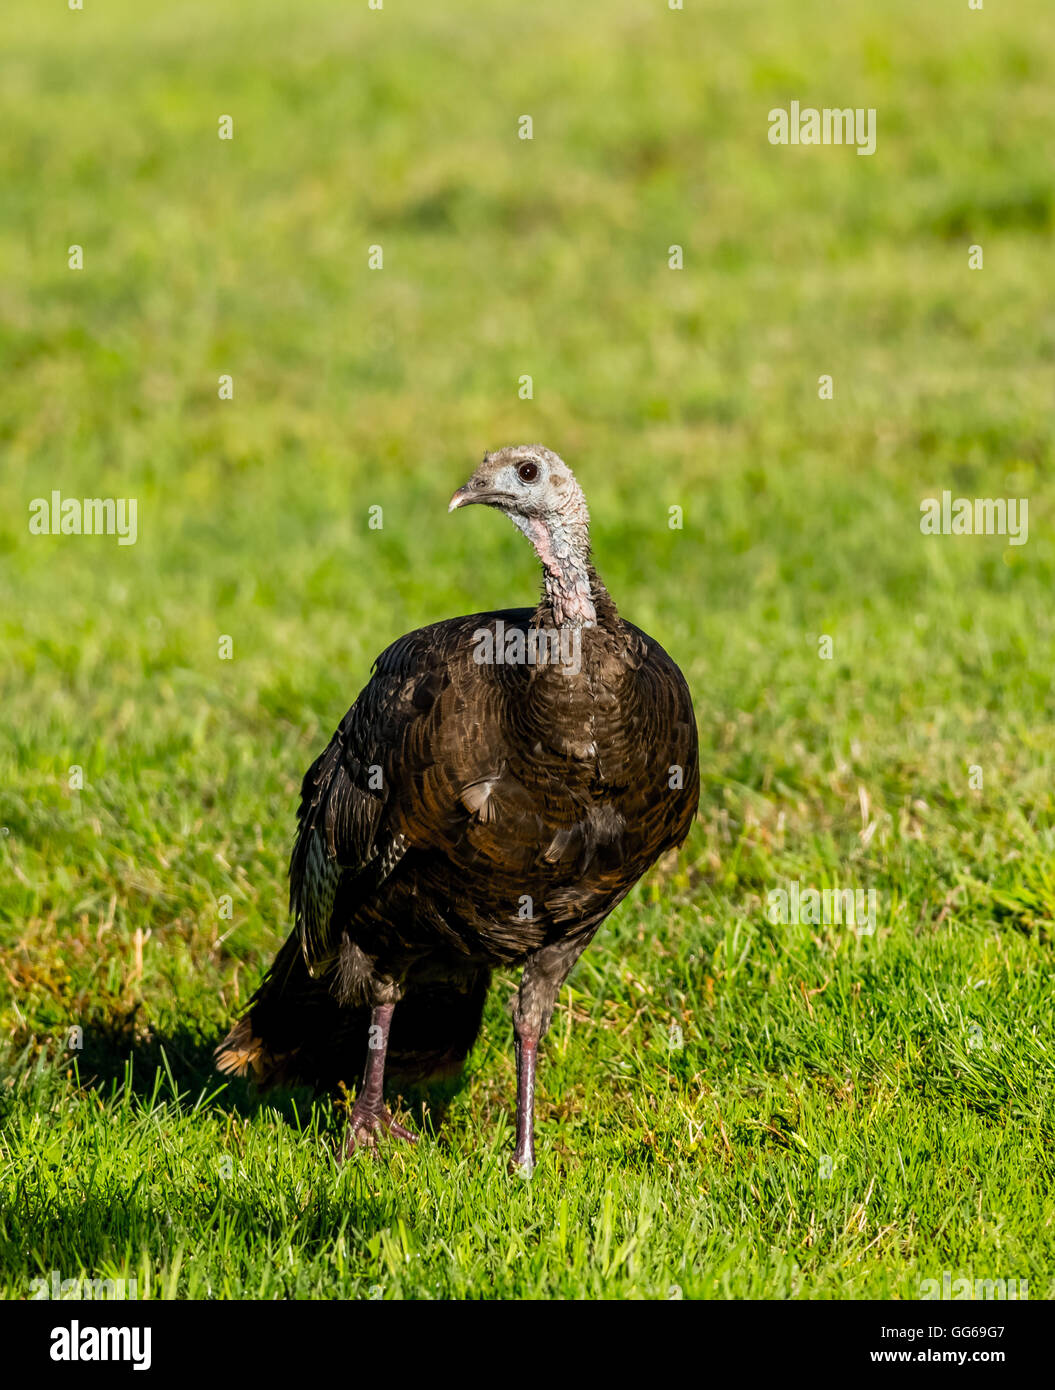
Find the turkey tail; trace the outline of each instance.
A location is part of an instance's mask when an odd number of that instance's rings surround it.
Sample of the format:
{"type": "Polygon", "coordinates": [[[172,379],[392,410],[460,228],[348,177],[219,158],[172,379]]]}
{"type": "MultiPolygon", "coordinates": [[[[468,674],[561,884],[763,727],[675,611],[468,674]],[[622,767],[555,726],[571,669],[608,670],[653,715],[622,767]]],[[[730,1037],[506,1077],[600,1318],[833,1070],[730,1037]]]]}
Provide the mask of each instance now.
{"type": "MultiPolygon", "coordinates": [[[[287,940],[245,1014],[215,1051],[216,1067],[223,1074],[248,1077],[261,1087],[306,1085],[319,1090],[335,1090],[340,1083],[358,1084],[365,1066],[371,1014],[369,1007],[341,1007],[328,988],[333,974],[314,978],[309,975],[297,936],[287,940]]],[[[457,1073],[477,1038],[490,981],[490,969],[479,966],[455,978],[410,980],[393,1016],[386,1062],[386,1075],[412,1084],[457,1073]]]]}

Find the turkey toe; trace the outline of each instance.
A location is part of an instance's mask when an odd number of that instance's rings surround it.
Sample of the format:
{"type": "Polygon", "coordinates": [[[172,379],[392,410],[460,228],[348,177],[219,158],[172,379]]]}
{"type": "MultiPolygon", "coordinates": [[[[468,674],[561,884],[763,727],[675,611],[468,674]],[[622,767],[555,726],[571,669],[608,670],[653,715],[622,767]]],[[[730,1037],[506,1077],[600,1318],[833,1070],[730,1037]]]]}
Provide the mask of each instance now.
{"type": "Polygon", "coordinates": [[[354,1106],[345,1133],[340,1159],[345,1161],[358,1149],[367,1149],[377,1154],[380,1142],[386,1135],[414,1144],[418,1143],[418,1137],[394,1119],[386,1106],[377,1111],[365,1110],[357,1114],[354,1106]]]}

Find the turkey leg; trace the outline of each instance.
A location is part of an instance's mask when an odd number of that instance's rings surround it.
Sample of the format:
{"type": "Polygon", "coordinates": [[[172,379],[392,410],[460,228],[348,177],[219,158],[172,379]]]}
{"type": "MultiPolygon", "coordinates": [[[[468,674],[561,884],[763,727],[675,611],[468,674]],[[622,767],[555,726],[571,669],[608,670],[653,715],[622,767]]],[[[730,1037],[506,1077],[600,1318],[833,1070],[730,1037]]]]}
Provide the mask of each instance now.
{"type": "Polygon", "coordinates": [[[598,925],[595,921],[584,933],[539,949],[527,959],[513,1013],[517,1078],[516,1144],[509,1168],[511,1173],[530,1179],[535,1165],[534,1140],[534,1107],[538,1046],[549,1027],[558,994],[574,964],[591,939],[598,925]]]}
{"type": "Polygon", "coordinates": [[[534,1143],[534,1105],[538,1042],[538,1035],[522,1028],[517,1024],[515,1032],[515,1051],[517,1070],[516,1139],[514,1154],[509,1165],[511,1173],[527,1178],[532,1176],[535,1162],[534,1143]]]}
{"type": "Polygon", "coordinates": [[[385,1004],[372,1009],[367,1058],[363,1079],[348,1121],[342,1157],[347,1160],[358,1147],[376,1150],[378,1139],[384,1132],[413,1143],[417,1137],[393,1119],[384,1103],[383,1094],[384,1069],[394,1004],[385,1004]]]}

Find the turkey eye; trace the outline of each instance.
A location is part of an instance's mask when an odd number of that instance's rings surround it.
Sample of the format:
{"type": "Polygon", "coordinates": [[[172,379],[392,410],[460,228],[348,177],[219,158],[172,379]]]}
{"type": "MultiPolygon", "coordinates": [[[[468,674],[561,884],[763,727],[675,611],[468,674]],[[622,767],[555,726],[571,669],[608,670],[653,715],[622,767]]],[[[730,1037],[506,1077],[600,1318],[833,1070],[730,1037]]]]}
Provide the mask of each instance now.
{"type": "Polygon", "coordinates": [[[530,462],[525,462],[518,467],[518,475],[521,480],[528,483],[534,482],[538,476],[539,470],[537,464],[530,462]]]}

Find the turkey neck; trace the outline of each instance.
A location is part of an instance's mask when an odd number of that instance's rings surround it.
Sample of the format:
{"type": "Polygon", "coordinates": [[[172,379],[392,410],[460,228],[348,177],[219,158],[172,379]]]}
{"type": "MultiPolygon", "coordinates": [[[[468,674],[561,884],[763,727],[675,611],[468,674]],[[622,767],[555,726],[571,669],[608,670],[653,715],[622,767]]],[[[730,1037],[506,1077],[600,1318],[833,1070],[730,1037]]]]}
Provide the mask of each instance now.
{"type": "Polygon", "coordinates": [[[595,739],[595,704],[604,686],[613,647],[618,646],[619,617],[614,604],[590,560],[588,520],[583,500],[576,509],[546,518],[513,515],[513,521],[531,541],[543,569],[543,592],[530,626],[547,639],[547,657],[532,664],[525,702],[521,709],[522,728],[534,740],[536,749],[547,749],[563,764],[568,759],[590,763],[598,757],[595,739]]]}
{"type": "Polygon", "coordinates": [[[540,629],[552,627],[577,634],[584,644],[587,631],[595,634],[588,645],[592,648],[601,645],[597,640],[615,632],[620,622],[616,606],[589,558],[569,576],[565,570],[558,576],[545,573],[543,593],[535,612],[534,625],[540,629]]]}
{"type": "Polygon", "coordinates": [[[586,629],[611,625],[617,618],[615,607],[591,562],[588,532],[585,520],[557,517],[544,522],[538,518],[517,516],[512,519],[531,541],[543,570],[544,593],[534,616],[537,628],[586,629]]]}
{"type": "Polygon", "coordinates": [[[564,767],[569,759],[587,768],[595,764],[599,756],[595,720],[597,700],[605,685],[613,641],[617,642],[619,619],[616,607],[591,562],[587,529],[584,523],[546,525],[532,518],[522,527],[536,549],[543,571],[543,592],[531,626],[554,639],[560,655],[534,667],[523,713],[524,727],[536,740],[536,750],[546,749],[564,767]]]}
{"type": "Polygon", "coordinates": [[[605,718],[598,722],[599,706],[609,707],[614,696],[612,675],[617,666],[619,618],[614,605],[591,563],[582,570],[593,620],[574,621],[563,606],[564,623],[555,622],[560,598],[554,603],[554,588],[548,582],[531,624],[558,644],[559,656],[532,666],[519,715],[520,725],[533,749],[532,766],[548,777],[556,768],[563,786],[578,785],[579,776],[592,780],[598,763],[607,760],[603,733],[605,718]],[[577,765],[581,772],[572,775],[572,765],[577,765]]]}

